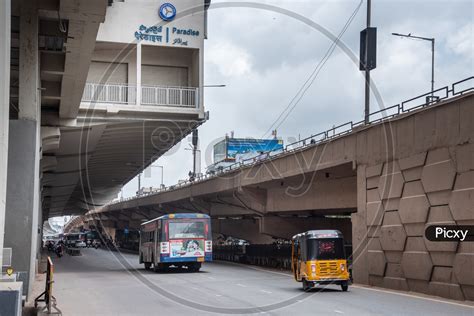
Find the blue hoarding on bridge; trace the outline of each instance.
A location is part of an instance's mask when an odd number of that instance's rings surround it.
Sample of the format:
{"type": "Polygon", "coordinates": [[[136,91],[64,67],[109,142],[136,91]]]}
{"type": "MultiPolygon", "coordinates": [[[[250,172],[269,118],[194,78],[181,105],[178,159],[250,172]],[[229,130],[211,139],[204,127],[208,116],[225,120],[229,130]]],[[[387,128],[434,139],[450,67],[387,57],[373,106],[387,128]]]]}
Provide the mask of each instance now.
{"type": "Polygon", "coordinates": [[[236,160],[236,156],[251,153],[261,153],[279,150],[283,150],[283,141],[278,139],[267,139],[235,138],[226,138],[214,146],[214,163],[225,160],[236,160]]]}

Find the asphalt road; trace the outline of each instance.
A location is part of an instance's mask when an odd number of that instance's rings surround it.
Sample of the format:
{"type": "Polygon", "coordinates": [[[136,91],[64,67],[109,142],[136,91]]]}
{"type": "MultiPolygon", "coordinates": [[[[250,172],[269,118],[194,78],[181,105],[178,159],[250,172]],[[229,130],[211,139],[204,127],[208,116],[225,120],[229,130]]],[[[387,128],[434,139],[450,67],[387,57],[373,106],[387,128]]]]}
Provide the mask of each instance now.
{"type": "Polygon", "coordinates": [[[378,289],[355,286],[350,287],[348,292],[342,292],[338,286],[331,286],[306,293],[301,290],[301,284],[294,281],[289,274],[248,266],[222,262],[205,263],[199,273],[176,272],[158,273],[144,270],[143,265],[139,265],[137,255],[84,248],[81,256],[72,257],[67,255],[59,259],[53,258],[55,264],[54,287],[53,291],[63,315],[208,315],[231,314],[286,315],[418,315],[474,315],[474,307],[433,297],[422,297],[378,289]]]}

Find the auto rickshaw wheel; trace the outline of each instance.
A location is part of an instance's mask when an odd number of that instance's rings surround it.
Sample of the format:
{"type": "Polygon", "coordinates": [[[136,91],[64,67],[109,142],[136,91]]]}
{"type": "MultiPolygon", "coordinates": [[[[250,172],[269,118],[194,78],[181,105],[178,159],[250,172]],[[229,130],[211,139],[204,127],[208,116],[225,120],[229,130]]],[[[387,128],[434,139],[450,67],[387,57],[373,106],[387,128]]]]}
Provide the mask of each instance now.
{"type": "Polygon", "coordinates": [[[305,279],[302,280],[302,285],[303,289],[306,293],[308,291],[312,288],[312,284],[305,279]]]}
{"type": "Polygon", "coordinates": [[[346,281],[347,282],[343,282],[341,285],[342,291],[344,292],[348,291],[348,282],[346,281]]]}
{"type": "Polygon", "coordinates": [[[151,262],[145,262],[144,265],[146,270],[149,270],[151,267],[151,262]]]}

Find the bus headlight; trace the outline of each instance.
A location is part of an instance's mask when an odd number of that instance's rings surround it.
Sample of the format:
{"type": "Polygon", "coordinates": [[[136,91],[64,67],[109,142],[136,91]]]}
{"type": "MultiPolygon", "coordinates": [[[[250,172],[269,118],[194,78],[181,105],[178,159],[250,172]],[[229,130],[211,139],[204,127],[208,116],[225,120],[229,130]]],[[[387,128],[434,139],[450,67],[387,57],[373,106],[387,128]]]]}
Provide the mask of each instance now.
{"type": "Polygon", "coordinates": [[[345,266],[342,262],[340,265],[340,269],[343,273],[345,270],[345,266]]]}

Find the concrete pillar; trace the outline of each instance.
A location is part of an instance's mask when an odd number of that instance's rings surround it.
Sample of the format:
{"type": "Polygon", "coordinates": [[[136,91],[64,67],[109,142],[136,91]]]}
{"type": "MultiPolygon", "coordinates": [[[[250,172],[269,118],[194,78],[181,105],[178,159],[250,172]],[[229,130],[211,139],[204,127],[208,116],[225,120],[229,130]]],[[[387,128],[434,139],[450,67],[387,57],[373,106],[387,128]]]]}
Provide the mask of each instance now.
{"type": "Polygon", "coordinates": [[[352,227],[353,265],[353,276],[354,282],[362,284],[369,284],[368,261],[368,241],[367,218],[367,194],[366,165],[361,165],[357,167],[357,212],[352,214],[351,218],[352,222],[352,227]]]}
{"type": "Polygon", "coordinates": [[[141,84],[142,56],[142,46],[141,42],[137,42],[136,53],[136,90],[137,88],[136,95],[136,104],[139,105],[141,104],[141,84]]]}
{"type": "Polygon", "coordinates": [[[0,3],[0,74],[2,74],[2,79],[0,82],[0,263],[4,262],[2,257],[3,253],[5,216],[7,180],[8,153],[8,140],[9,118],[9,101],[10,97],[9,93],[10,89],[10,53],[11,23],[11,5],[10,0],[5,0],[0,3]]]}
{"type": "MultiPolygon", "coordinates": [[[[36,250],[35,248],[36,254],[36,261],[35,265],[36,269],[35,274],[45,272],[38,268],[41,262],[42,236],[43,238],[43,213],[41,208],[42,202],[39,198],[38,205],[38,210],[39,208],[37,223],[37,227],[38,227],[37,231],[36,250]]],[[[40,198],[41,198],[41,191],[40,189],[38,193],[40,198]]]]}
{"type": "Polygon", "coordinates": [[[38,50],[38,19],[36,6],[30,1],[22,1],[20,16],[20,53],[19,76],[19,119],[10,121],[9,134],[10,144],[9,148],[7,198],[6,205],[5,246],[13,248],[12,264],[15,270],[25,272],[28,276],[24,281],[24,294],[28,295],[31,291],[36,269],[36,265],[38,234],[38,220],[40,213],[40,185],[39,180],[40,168],[39,164],[41,155],[40,123],[39,71],[38,50]]]}

